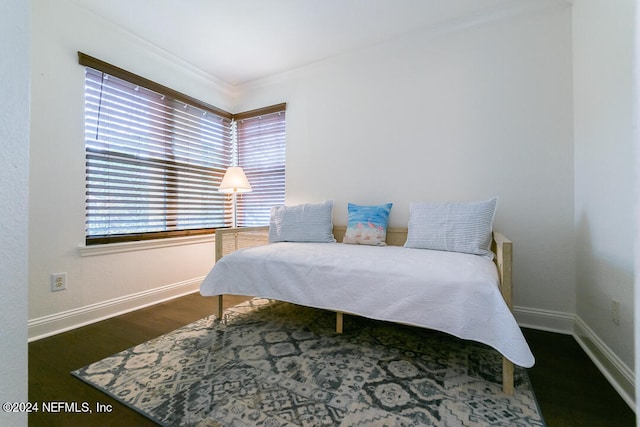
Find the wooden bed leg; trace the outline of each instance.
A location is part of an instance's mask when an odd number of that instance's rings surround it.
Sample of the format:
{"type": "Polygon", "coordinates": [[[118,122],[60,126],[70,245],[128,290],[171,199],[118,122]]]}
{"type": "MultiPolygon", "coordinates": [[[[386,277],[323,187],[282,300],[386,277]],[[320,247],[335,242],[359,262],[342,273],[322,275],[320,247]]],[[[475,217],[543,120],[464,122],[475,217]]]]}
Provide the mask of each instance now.
{"type": "Polygon", "coordinates": [[[216,312],[217,320],[220,321],[222,320],[223,312],[223,295],[218,295],[217,298],[216,312]]]}
{"type": "Polygon", "coordinates": [[[513,363],[506,358],[503,357],[503,368],[502,366],[503,374],[503,392],[508,395],[514,395],[514,367],[513,363]]]}
{"type": "Polygon", "coordinates": [[[343,333],[343,313],[341,312],[336,312],[336,333],[341,334],[343,333]]]}

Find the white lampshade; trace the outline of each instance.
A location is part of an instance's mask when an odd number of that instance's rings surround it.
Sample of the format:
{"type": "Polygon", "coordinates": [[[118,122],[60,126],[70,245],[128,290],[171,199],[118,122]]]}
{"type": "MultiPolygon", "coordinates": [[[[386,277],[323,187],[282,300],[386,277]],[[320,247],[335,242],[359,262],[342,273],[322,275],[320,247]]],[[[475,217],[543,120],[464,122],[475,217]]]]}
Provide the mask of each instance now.
{"type": "Polygon", "coordinates": [[[237,166],[233,166],[228,168],[218,189],[219,192],[226,193],[238,193],[251,192],[252,189],[244,172],[242,168],[237,166]]]}

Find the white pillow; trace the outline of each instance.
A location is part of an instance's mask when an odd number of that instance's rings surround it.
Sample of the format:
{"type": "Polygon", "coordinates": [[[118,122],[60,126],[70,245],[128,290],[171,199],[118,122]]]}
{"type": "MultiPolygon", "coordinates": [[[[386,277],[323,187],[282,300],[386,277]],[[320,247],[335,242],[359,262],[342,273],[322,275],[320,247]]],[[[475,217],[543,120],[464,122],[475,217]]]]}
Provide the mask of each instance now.
{"type": "Polygon", "coordinates": [[[289,242],[313,242],[330,243],[336,241],[332,233],[333,224],[332,219],[333,201],[327,201],[321,204],[304,204],[293,206],[276,206],[272,207],[270,215],[269,242],[271,243],[288,241],[289,242]]]}
{"type": "Polygon", "coordinates": [[[429,249],[476,254],[492,259],[494,255],[490,249],[492,237],[492,224],[494,219],[497,202],[497,196],[489,200],[478,202],[415,202],[410,204],[410,214],[407,240],[404,246],[411,248],[429,249]]]}

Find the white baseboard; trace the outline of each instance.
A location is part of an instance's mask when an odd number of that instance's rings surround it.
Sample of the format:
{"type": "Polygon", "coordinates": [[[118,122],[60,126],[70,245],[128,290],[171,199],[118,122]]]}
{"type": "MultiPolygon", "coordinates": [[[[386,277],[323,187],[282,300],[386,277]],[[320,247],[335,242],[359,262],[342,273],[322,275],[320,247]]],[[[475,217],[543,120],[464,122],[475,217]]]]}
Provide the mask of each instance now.
{"type": "Polygon", "coordinates": [[[627,404],[635,411],[635,374],[597,335],[580,317],[570,313],[524,307],[514,307],[514,314],[521,327],[572,335],[588,356],[627,404]]]}
{"type": "Polygon", "coordinates": [[[635,374],[598,336],[579,316],[576,316],[574,336],[582,348],[615,389],[630,407],[635,411],[635,374]]]}
{"type": "Polygon", "coordinates": [[[28,320],[28,341],[30,342],[113,317],[198,291],[200,284],[205,277],[199,277],[122,297],[37,318],[28,320]]]}
{"type": "Polygon", "coordinates": [[[514,315],[519,325],[522,327],[553,332],[565,334],[573,334],[574,330],[574,325],[575,315],[570,313],[548,310],[539,309],[524,307],[514,307],[514,315]]]}

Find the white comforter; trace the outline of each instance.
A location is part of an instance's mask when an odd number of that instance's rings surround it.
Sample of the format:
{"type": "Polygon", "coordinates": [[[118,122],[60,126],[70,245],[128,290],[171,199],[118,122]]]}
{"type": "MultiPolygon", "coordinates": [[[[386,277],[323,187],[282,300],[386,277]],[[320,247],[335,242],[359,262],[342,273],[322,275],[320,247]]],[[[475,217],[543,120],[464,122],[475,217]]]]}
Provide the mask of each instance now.
{"type": "Polygon", "coordinates": [[[493,261],[476,255],[391,246],[376,247],[335,243],[291,243],[283,242],[239,250],[220,259],[201,284],[200,293],[205,296],[232,294],[265,297],[307,306],[355,314],[370,318],[408,324],[442,331],[461,338],[481,342],[494,348],[515,364],[526,367],[534,366],[534,358],[519,327],[500,294],[497,269],[493,261]]]}

